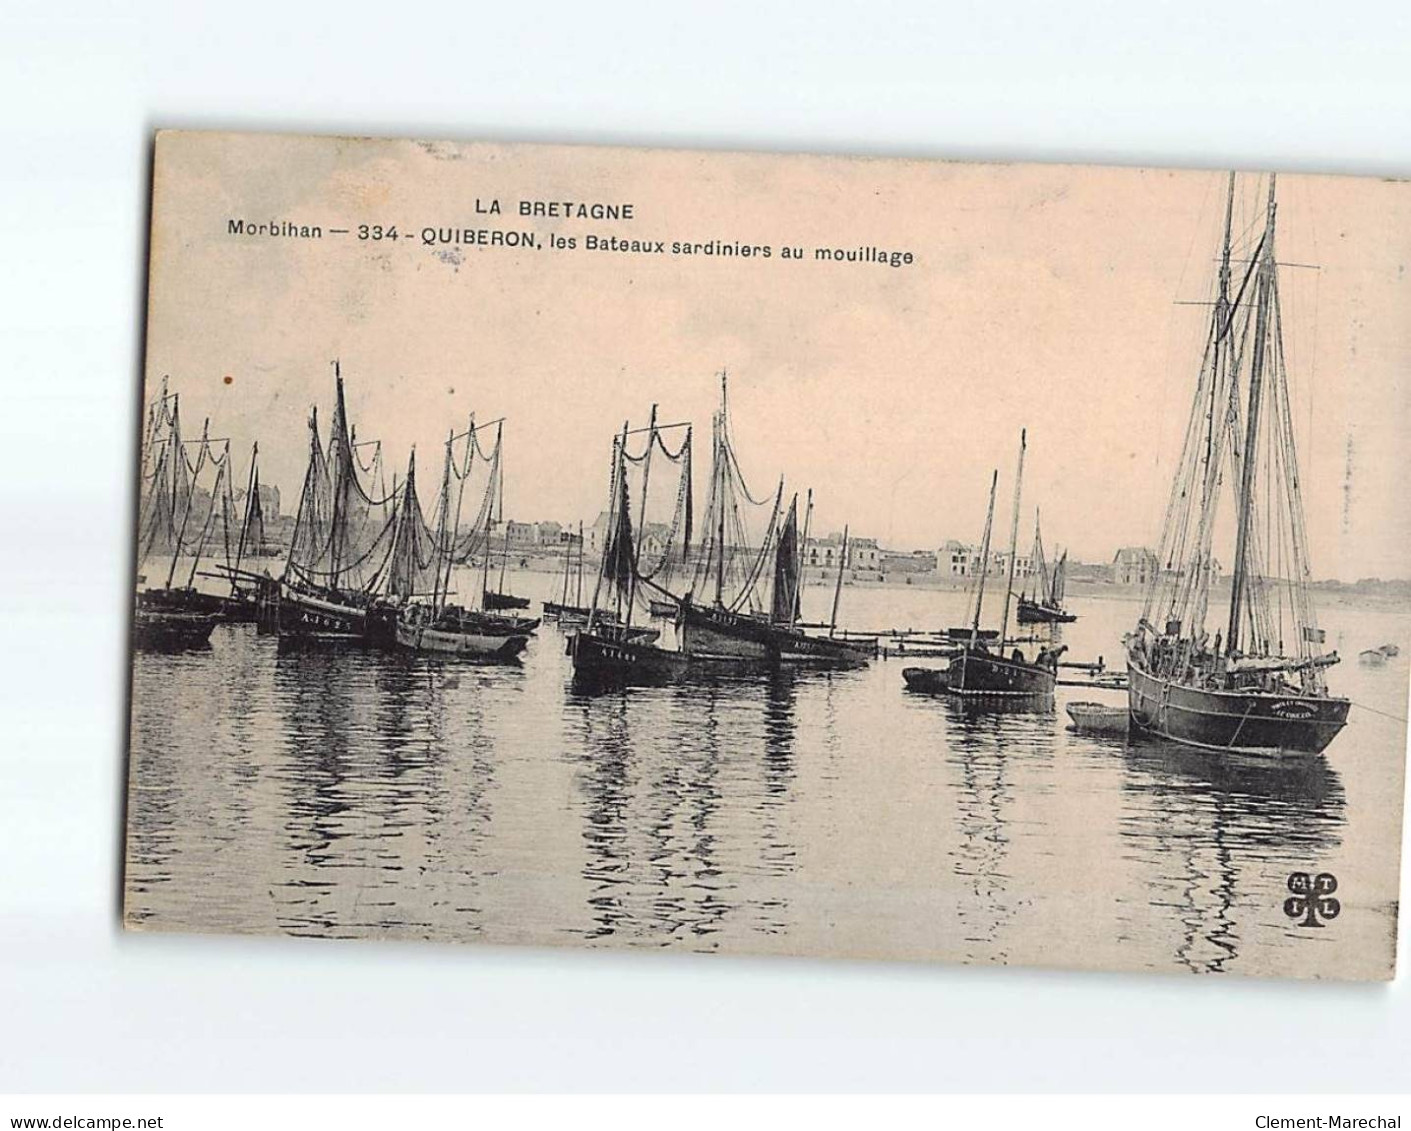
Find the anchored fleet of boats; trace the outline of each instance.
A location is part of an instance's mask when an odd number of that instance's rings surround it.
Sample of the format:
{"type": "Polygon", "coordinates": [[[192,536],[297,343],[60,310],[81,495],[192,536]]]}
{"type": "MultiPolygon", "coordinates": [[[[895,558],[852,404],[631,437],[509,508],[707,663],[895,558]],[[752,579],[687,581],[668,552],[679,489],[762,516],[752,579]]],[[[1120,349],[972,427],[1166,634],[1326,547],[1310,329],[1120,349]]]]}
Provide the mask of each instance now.
{"type": "MultiPolygon", "coordinates": [[[[255,448],[241,498],[235,489],[229,441],[183,437],[178,397],[163,387],[149,409],[144,436],[134,637],[139,648],[199,648],[221,621],[251,621],[289,647],[351,646],[502,662],[518,657],[540,625],[526,598],[506,592],[507,530],[494,587],[495,527],[503,521],[503,421],[469,422],[445,440],[436,496],[428,512],[419,498],[415,450],[388,488],[380,443],[359,440],[347,417],[342,376],[335,362],[333,412],[326,439],[311,412],[308,460],[292,536],[277,574],[249,566],[268,557],[255,448]],[[456,572],[478,575],[474,602],[457,600],[456,572]],[[195,585],[197,575],[219,579],[229,592],[216,595],[195,585]]],[[[1237,258],[1232,239],[1235,179],[1231,174],[1210,325],[1158,553],[1139,619],[1125,639],[1127,707],[1072,703],[1074,725],[1107,731],[1123,728],[1221,752],[1319,754],[1345,725],[1350,702],[1329,692],[1325,673],[1339,656],[1324,653],[1309,591],[1310,570],[1284,354],[1275,246],[1275,179],[1270,176],[1261,229],[1237,258]],[[1234,551],[1228,615],[1210,636],[1210,595],[1217,573],[1213,544],[1224,483],[1233,484],[1234,551]]],[[[724,375],[719,409],[713,414],[706,509],[698,525],[693,512],[693,427],[659,422],[655,404],[645,425],[612,436],[604,542],[594,562],[585,561],[582,526],[567,548],[557,600],[543,602],[542,616],[563,629],[576,681],[591,686],[865,667],[878,653],[878,638],[843,634],[836,625],[848,536],[838,560],[829,622],[805,623],[800,611],[813,492],[751,494],[734,443],[724,375]]],[[[971,563],[971,622],[939,633],[933,650],[945,664],[904,668],[905,687],[972,705],[1051,710],[1064,651],[1057,627],[1077,618],[1065,607],[1067,553],[1047,561],[1037,514],[1024,591],[1014,592],[1026,435],[1020,434],[1005,557],[990,555],[999,471],[993,472],[978,562],[971,563]],[[981,626],[992,561],[1004,575],[998,630],[981,626]],[[1011,602],[1027,638],[1009,635],[1011,602]]]]}

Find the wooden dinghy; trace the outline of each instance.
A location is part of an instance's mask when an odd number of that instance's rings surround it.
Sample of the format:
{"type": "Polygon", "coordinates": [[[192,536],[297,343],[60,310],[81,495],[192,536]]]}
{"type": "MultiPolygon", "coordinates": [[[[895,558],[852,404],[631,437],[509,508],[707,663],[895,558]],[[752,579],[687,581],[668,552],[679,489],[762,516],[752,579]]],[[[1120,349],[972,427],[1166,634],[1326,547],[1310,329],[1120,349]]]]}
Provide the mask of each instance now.
{"type": "Polygon", "coordinates": [[[1077,701],[1066,705],[1066,710],[1073,724],[1073,728],[1082,733],[1109,735],[1124,735],[1128,732],[1129,710],[1126,705],[1116,706],[1090,701],[1077,701]]]}

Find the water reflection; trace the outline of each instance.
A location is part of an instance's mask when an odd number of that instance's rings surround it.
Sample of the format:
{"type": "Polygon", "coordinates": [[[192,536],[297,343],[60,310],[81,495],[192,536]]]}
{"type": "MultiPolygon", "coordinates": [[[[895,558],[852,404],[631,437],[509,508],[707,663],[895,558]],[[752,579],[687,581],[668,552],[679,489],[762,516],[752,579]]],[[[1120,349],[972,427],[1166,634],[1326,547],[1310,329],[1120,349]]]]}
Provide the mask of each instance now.
{"type": "Polygon", "coordinates": [[[1173,953],[1177,963],[1194,971],[1220,972],[1234,962],[1257,921],[1271,919],[1267,862],[1288,870],[1302,860],[1315,859],[1339,847],[1346,800],[1338,774],[1321,757],[1282,762],[1216,754],[1157,739],[1141,739],[1125,745],[1123,839],[1143,865],[1150,886],[1142,916],[1166,908],[1181,927],[1173,953]]]}
{"type": "MultiPolygon", "coordinates": [[[[1387,846],[1375,838],[1395,823],[1365,812],[1400,790],[1399,734],[1378,715],[1355,715],[1329,757],[1285,765],[1226,758],[1160,742],[1110,742],[1068,731],[1060,711],[1008,713],[902,692],[898,663],[881,660],[863,672],[807,673],[577,694],[558,636],[542,630],[521,665],[489,667],[365,652],[287,651],[248,628],[219,627],[208,654],[143,654],[135,658],[127,917],[134,923],[193,929],[607,944],[713,950],[867,954],[1179,969],[1334,972],[1388,933],[1394,897],[1374,888],[1387,846]],[[1298,933],[1281,913],[1289,871],[1333,870],[1350,894],[1334,930],[1298,933]]],[[[1064,628],[1092,658],[1131,611],[1094,602],[1093,617],[1064,628]]],[[[1403,713],[1400,685],[1363,673],[1352,693],[1388,715],[1403,713]]]]}
{"type": "Polygon", "coordinates": [[[682,943],[696,949],[718,949],[723,939],[786,931],[787,901],[769,880],[792,872],[797,851],[785,832],[796,737],[795,676],[784,675],[767,682],[715,681],[577,696],[570,701],[576,725],[567,756],[577,763],[583,800],[582,838],[588,852],[582,869],[591,921],[586,936],[658,945],[682,943]]]}
{"type": "Polygon", "coordinates": [[[954,805],[959,841],[954,860],[954,874],[963,878],[967,894],[957,907],[968,959],[1007,962],[1011,956],[1004,937],[1022,902],[1011,891],[1010,857],[1015,780],[1024,768],[1031,772],[1052,758],[1056,738],[1047,712],[1020,707],[1008,711],[951,697],[945,701],[948,727],[947,760],[955,770],[954,805]]]}

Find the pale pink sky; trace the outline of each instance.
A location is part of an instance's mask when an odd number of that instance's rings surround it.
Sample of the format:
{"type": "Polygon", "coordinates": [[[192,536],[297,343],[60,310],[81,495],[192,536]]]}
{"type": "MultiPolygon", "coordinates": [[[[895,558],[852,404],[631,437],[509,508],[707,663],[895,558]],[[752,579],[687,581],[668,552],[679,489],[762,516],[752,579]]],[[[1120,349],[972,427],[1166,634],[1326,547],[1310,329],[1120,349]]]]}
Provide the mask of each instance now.
{"type": "MultiPolygon", "coordinates": [[[[469,414],[507,418],[507,516],[589,521],[604,504],[608,443],[626,416],[641,424],[654,400],[666,420],[694,419],[705,454],[721,368],[728,368],[739,455],[755,487],[814,487],[816,532],[843,526],[903,549],[978,538],[990,468],[999,465],[1005,500],[1020,427],[1030,430],[1024,508],[1042,505],[1046,540],[1086,560],[1107,559],[1118,545],[1155,542],[1203,346],[1207,308],[1176,303],[1208,298],[1219,240],[1225,174],[530,146],[519,147],[164,133],[158,143],[147,366],[149,389],[169,373],[189,429],[206,413],[242,454],[259,438],[263,481],[278,484],[292,508],[302,476],[308,407],[331,410],[331,358],[340,357],[359,436],[382,438],[390,466],[403,467],[411,443],[426,457],[469,414]],[[540,235],[771,243],[771,260],[468,248],[456,257],[409,240],[378,244],[328,234],[321,242],[230,237],[229,217],[346,226],[384,222],[414,236],[424,226],[528,228],[540,235]],[[519,199],[632,201],[633,221],[520,220],[519,199]],[[910,249],[912,267],[814,263],[813,246],[910,249]],[[477,218],[475,202],[498,198],[505,213],[477,218]],[[804,263],[779,259],[782,244],[804,246],[804,263]]],[[[1321,267],[1286,269],[1280,283],[1316,576],[1411,576],[1411,519],[1402,503],[1411,371],[1411,186],[1398,182],[1288,175],[1279,179],[1279,260],[1321,267]]],[[[1257,221],[1262,181],[1242,181],[1239,226],[1257,221]]]]}

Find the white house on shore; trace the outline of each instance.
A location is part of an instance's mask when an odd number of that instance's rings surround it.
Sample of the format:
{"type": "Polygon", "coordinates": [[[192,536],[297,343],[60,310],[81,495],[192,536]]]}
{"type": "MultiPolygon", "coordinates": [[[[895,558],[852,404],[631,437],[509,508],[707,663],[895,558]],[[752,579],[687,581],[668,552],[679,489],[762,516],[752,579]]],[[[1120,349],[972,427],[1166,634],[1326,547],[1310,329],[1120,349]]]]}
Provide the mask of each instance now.
{"type": "MultiPolygon", "coordinates": [[[[952,539],[944,542],[936,554],[936,569],[941,576],[968,577],[978,574],[981,568],[981,556],[979,548],[952,539]]],[[[986,576],[1007,576],[1009,567],[1008,550],[996,550],[992,548],[986,576]]],[[[1029,578],[1036,570],[1031,554],[1015,554],[1015,577],[1029,578]]]]}

